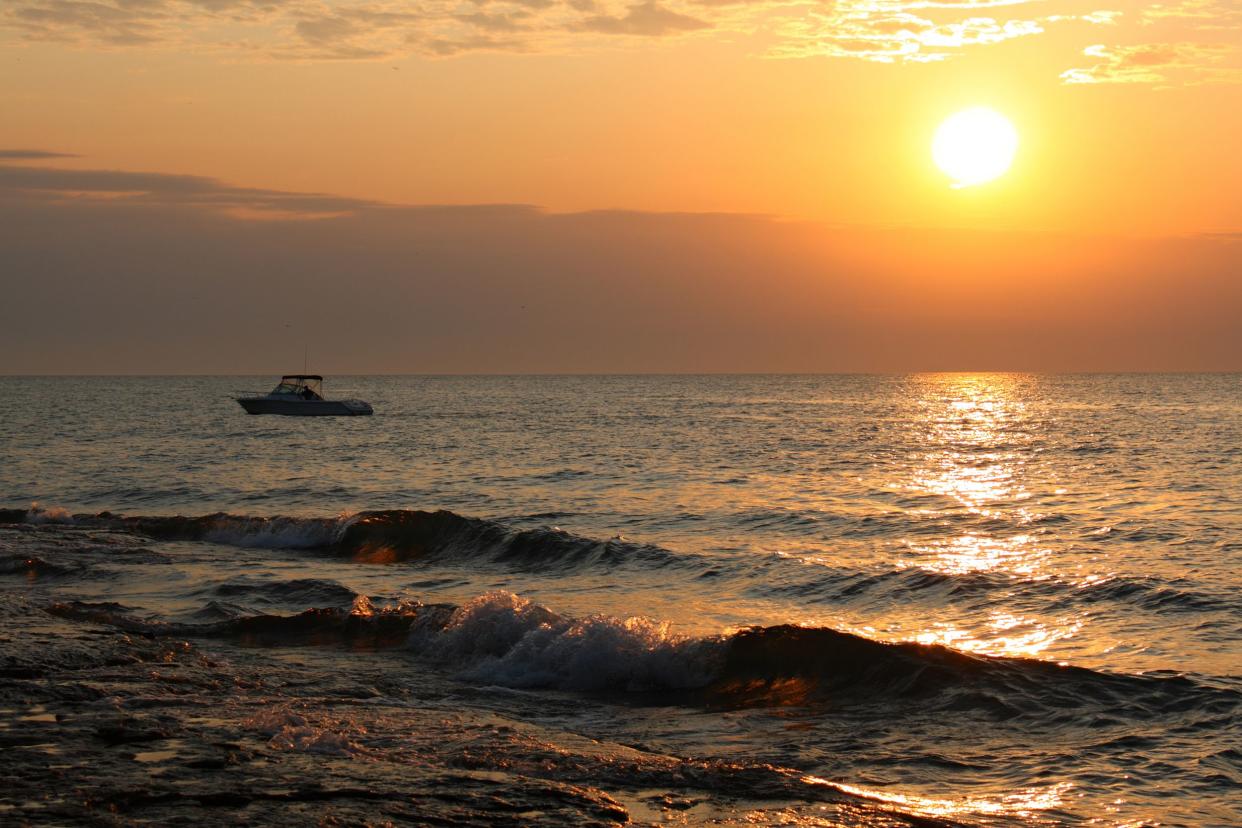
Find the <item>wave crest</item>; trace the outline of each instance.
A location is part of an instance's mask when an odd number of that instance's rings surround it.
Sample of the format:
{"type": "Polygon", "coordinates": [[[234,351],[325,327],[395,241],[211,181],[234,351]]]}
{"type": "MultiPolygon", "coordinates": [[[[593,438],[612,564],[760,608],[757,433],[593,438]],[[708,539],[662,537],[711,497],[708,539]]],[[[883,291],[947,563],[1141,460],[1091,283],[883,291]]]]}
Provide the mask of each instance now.
{"type": "Polygon", "coordinates": [[[673,553],[658,546],[633,543],[617,538],[604,541],[581,537],[554,527],[518,530],[495,521],[463,516],[449,511],[389,510],[366,511],[329,518],[247,516],[219,513],[200,516],[123,516],[108,512],[73,515],[62,509],[45,509],[35,506],[28,510],[6,510],[0,514],[0,522],[64,523],[82,527],[124,531],[162,540],[192,540],[244,547],[315,550],[365,563],[387,564],[419,560],[493,561],[514,568],[538,568],[554,562],[567,566],[612,568],[634,564],[651,568],[699,565],[699,556],[673,553]]]}
{"type": "Polygon", "coordinates": [[[721,639],[691,638],[672,634],[669,623],[638,617],[619,619],[596,614],[582,619],[566,618],[509,592],[495,591],[481,596],[456,609],[440,629],[415,628],[409,645],[425,657],[458,666],[459,676],[473,681],[520,688],[549,687],[577,690],[623,689],[629,691],[697,688],[709,683],[719,668],[723,648],[721,639]]]}
{"type": "Polygon", "coordinates": [[[235,617],[225,610],[212,613],[220,621],[179,625],[137,616],[132,609],[115,604],[59,603],[48,608],[53,615],[158,636],[230,638],[245,646],[329,646],[371,650],[402,650],[471,683],[518,688],[659,693],[662,703],[735,707],[825,703],[888,704],[901,699],[941,711],[982,710],[1002,719],[1089,708],[1144,719],[1194,708],[1231,716],[1242,708],[1242,693],[1178,674],[1140,675],[1116,674],[1034,660],[968,654],[937,645],[886,643],[832,629],[785,625],[747,628],[730,635],[691,637],[675,634],[668,623],[641,617],[564,616],[515,594],[494,590],[459,606],[410,602],[376,607],[364,596],[357,596],[350,607],[310,609],[290,616],[264,614],[235,617]]]}

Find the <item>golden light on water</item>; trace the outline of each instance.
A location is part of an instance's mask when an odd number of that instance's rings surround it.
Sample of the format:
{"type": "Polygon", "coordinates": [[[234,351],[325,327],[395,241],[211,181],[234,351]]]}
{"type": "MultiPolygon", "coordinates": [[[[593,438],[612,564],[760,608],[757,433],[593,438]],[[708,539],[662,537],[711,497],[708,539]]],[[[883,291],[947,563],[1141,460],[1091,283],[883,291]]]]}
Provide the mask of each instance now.
{"type": "MultiPolygon", "coordinates": [[[[923,437],[927,450],[917,461],[910,480],[902,484],[911,492],[942,497],[957,507],[981,517],[999,517],[1016,514],[1026,522],[1033,517],[1020,503],[1031,498],[1023,478],[1027,454],[1014,450],[1033,438],[1025,403],[1019,397],[1019,379],[1006,375],[929,376],[921,402],[923,437]]],[[[1008,538],[1010,542],[1026,539],[1020,536],[1008,538]]]]}
{"type": "Polygon", "coordinates": [[[1082,620],[1068,619],[1054,627],[1039,619],[1002,612],[989,613],[988,622],[979,629],[965,629],[949,623],[935,623],[914,638],[918,643],[942,645],[966,652],[997,656],[1032,658],[1038,657],[1053,644],[1077,633],[1083,626],[1082,620]]]}
{"type": "Polygon", "coordinates": [[[1027,535],[1000,538],[968,533],[942,540],[910,545],[919,553],[918,563],[907,559],[897,562],[901,566],[918,566],[927,570],[956,575],[978,572],[1000,572],[1029,579],[1048,577],[1045,573],[1045,565],[1050,555],[1049,551],[1036,543],[1034,537],[1027,535]]]}
{"type": "MultiPolygon", "coordinates": [[[[1032,497],[1026,481],[1030,444],[1039,436],[1023,398],[1024,378],[1012,375],[969,374],[927,376],[921,402],[923,437],[927,450],[915,458],[909,479],[900,486],[918,497],[934,498],[931,513],[965,513],[985,522],[998,521],[998,528],[1029,525],[1039,517],[1023,504],[1032,497]]],[[[904,543],[911,556],[897,560],[897,566],[950,575],[990,574],[1030,581],[1053,577],[1052,554],[1036,533],[974,530],[938,539],[911,538],[904,543]]],[[[1054,643],[1075,635],[1082,628],[1082,618],[1066,617],[1055,622],[1014,613],[995,612],[968,625],[940,621],[928,623],[912,637],[920,643],[942,645],[982,654],[1037,658],[1054,643]]]]}
{"type": "MultiPolygon", "coordinates": [[[[935,374],[912,378],[914,405],[906,438],[910,451],[893,466],[884,487],[901,500],[901,510],[917,517],[918,530],[896,540],[890,556],[880,549],[873,565],[911,571],[916,588],[946,591],[943,613],[908,613],[894,605],[878,618],[865,618],[847,611],[812,613],[798,621],[806,626],[826,626],[881,640],[943,646],[980,655],[1031,658],[1065,658],[1065,652],[1081,650],[1078,638],[1090,617],[1088,610],[1069,610],[1057,615],[1028,612],[1010,605],[1006,611],[969,608],[972,575],[1003,591],[1007,580],[1016,591],[1052,579],[1070,580],[1078,588],[1100,579],[1060,555],[1039,524],[1044,515],[1034,504],[1037,492],[1065,493],[1047,466],[1040,463],[1038,448],[1048,427],[1038,402],[1039,380],[1018,374],[935,374]],[[950,596],[957,590],[967,590],[965,602],[950,596]]],[[[812,543],[807,549],[777,551],[811,566],[836,567],[838,558],[812,543]]]]}
{"type": "Polygon", "coordinates": [[[1060,806],[1073,785],[1069,783],[1061,783],[1045,788],[1032,788],[996,799],[969,797],[953,800],[892,793],[828,780],[813,776],[807,776],[802,779],[808,784],[827,786],[852,795],[892,805],[924,816],[949,817],[982,814],[997,816],[1028,817],[1039,811],[1045,811],[1060,806]]]}

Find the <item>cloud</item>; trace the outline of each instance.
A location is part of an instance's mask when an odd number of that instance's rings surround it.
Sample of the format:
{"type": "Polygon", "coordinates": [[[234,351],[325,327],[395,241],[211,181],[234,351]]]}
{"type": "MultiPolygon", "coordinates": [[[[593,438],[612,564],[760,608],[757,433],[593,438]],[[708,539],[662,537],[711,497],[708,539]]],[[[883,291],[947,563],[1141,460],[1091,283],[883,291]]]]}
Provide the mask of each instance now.
{"type": "Polygon", "coordinates": [[[479,12],[464,11],[460,0],[426,0],[415,7],[404,0],[375,0],[355,5],[326,5],[316,0],[10,0],[0,12],[0,24],[31,40],[54,40],[105,47],[188,46],[226,50],[246,49],[256,56],[312,60],[389,58],[416,51],[437,56],[484,48],[563,52],[588,47],[594,39],[673,36],[712,29],[737,31],[769,26],[781,55],[832,54],[881,60],[886,54],[925,60],[927,50],[995,42],[1031,32],[1029,21],[1000,21],[978,15],[981,10],[1022,5],[1035,0],[841,0],[829,4],[803,0],[587,0],[472,0],[479,12]],[[832,46],[853,41],[874,43],[869,49],[832,46]],[[911,12],[955,18],[933,22],[911,12]],[[827,41],[820,49],[809,46],[808,39],[827,41]],[[509,39],[488,39],[497,33],[508,33],[509,39]]]}
{"type": "MultiPolygon", "coordinates": [[[[1093,9],[1082,0],[641,0],[400,0],[362,0],[347,3],[318,0],[8,0],[0,5],[0,28],[28,41],[61,41],[87,48],[130,49],[175,48],[256,60],[382,60],[417,55],[440,58],[482,51],[540,54],[577,53],[620,44],[639,49],[646,38],[713,36],[758,43],[758,55],[777,58],[836,58],[886,64],[914,64],[949,60],[966,52],[1039,36],[1055,28],[1082,33],[1082,42],[1068,46],[1066,65],[1082,47],[1101,38],[1086,31],[1108,26],[1118,43],[1179,44],[1201,50],[1199,64],[1168,64],[1169,72],[1126,70],[1126,46],[1110,47],[1095,66],[1068,69],[1061,77],[1069,84],[1219,82],[1232,76],[1218,65],[1207,47],[1238,42],[1242,29],[1242,5],[1234,0],[1181,0],[1128,4],[1125,13],[1105,7],[1093,9]]],[[[1070,39],[1057,38],[1057,49],[1070,39]]]]}
{"type": "Polygon", "coordinates": [[[1199,28],[1209,30],[1233,29],[1242,24],[1242,6],[1233,0],[1181,0],[1173,3],[1157,3],[1146,6],[1140,12],[1140,19],[1148,25],[1167,21],[1191,22],[1199,28]]]}
{"type": "Polygon", "coordinates": [[[73,154],[38,150],[22,149],[0,149],[0,159],[5,160],[32,160],[66,158],[79,157],[73,154]]]}
{"type": "Polygon", "coordinates": [[[530,27],[529,21],[530,11],[520,10],[510,13],[496,13],[478,12],[456,15],[454,19],[484,31],[513,33],[527,31],[530,27]]]}
{"type": "Polygon", "coordinates": [[[53,168],[0,165],[0,197],[30,203],[66,204],[107,201],[115,206],[166,206],[191,207],[214,212],[262,218],[318,218],[326,216],[348,214],[382,207],[379,203],[324,194],[232,187],[209,177],[107,170],[73,170],[53,168]]]}
{"type": "Polygon", "coordinates": [[[422,41],[418,44],[423,53],[441,57],[449,57],[471,52],[520,52],[528,50],[528,45],[524,40],[514,37],[495,37],[486,33],[453,39],[449,38],[433,38],[422,41]]]}
{"type": "Polygon", "coordinates": [[[1060,76],[1063,83],[1079,85],[1135,84],[1165,87],[1220,83],[1242,83],[1242,66],[1239,62],[1240,51],[1237,45],[1242,34],[1242,5],[1232,0],[1178,0],[1178,2],[1146,4],[1132,14],[1137,24],[1132,31],[1141,33],[1143,42],[1111,45],[1097,44],[1086,47],[1082,54],[1096,60],[1091,66],[1066,69],[1060,76]],[[1160,40],[1161,34],[1177,36],[1160,40]]]}
{"type": "Polygon", "coordinates": [[[1065,84],[1141,84],[1161,86],[1214,82],[1242,82],[1242,71],[1233,66],[1223,65],[1226,58],[1237,51],[1227,46],[1184,42],[1180,43],[1155,43],[1120,46],[1092,45],[1083,50],[1083,54],[1096,60],[1090,67],[1069,69],[1062,73],[1061,78],[1065,84]]]}
{"type": "MultiPolygon", "coordinates": [[[[7,29],[30,41],[57,41],[98,48],[157,48],[186,47],[223,52],[241,50],[253,58],[312,60],[369,60],[401,57],[414,52],[436,57],[481,50],[567,52],[603,39],[639,35],[660,37],[708,28],[711,23],[654,0],[631,5],[615,0],[473,0],[474,12],[461,0],[426,0],[414,6],[405,0],[376,0],[355,4],[325,4],[317,0],[10,0],[0,6],[0,30],[7,29]]],[[[688,0],[673,0],[686,7],[688,0]]]]}
{"type": "Polygon", "coordinates": [[[596,15],[588,18],[573,26],[576,30],[615,34],[651,36],[658,36],[674,33],[709,28],[711,24],[699,19],[672,11],[652,0],[631,6],[624,14],[618,16],[596,15]]]}
{"type": "Polygon", "coordinates": [[[721,371],[904,371],[922,369],[1106,370],[1241,369],[1242,333],[1235,316],[1242,298],[1237,236],[1150,240],[1085,238],[1039,233],[914,229],[847,229],[743,215],[620,212],[552,213],[521,205],[427,206],[383,205],[332,196],[240,188],[199,176],[1,166],[0,171],[0,374],[43,372],[280,372],[292,354],[281,320],[304,320],[324,372],[721,371]]]}
{"type": "Polygon", "coordinates": [[[789,17],[779,28],[781,39],[770,51],[771,56],[784,58],[849,57],[880,63],[920,63],[946,60],[966,49],[991,45],[1044,33],[1048,26],[1074,23],[1097,24],[1115,23],[1119,13],[1100,11],[1083,14],[1053,14],[1036,17],[997,18],[996,11],[1027,5],[1030,0],[841,0],[802,15],[789,17]]]}
{"type": "Polygon", "coordinates": [[[314,18],[301,20],[296,23],[295,27],[299,35],[306,41],[317,44],[334,43],[344,40],[357,33],[358,29],[353,23],[343,17],[335,16],[322,16],[314,18]]]}

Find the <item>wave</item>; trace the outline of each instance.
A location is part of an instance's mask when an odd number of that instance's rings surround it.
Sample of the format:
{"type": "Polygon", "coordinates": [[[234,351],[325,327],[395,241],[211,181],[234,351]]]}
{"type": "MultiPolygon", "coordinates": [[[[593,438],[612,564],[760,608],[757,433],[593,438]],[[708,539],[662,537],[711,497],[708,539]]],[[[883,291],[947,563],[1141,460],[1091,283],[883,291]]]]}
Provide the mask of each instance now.
{"type": "Polygon", "coordinates": [[[767,536],[773,533],[804,539],[818,539],[829,533],[841,539],[871,541],[889,538],[906,539],[913,537],[941,538],[947,531],[984,533],[1029,531],[1031,523],[1057,522],[1058,516],[1040,516],[1032,521],[1025,517],[1021,520],[962,510],[956,501],[942,494],[884,493],[894,509],[877,508],[865,513],[802,508],[785,508],[770,506],[744,508],[732,515],[732,520],[740,529],[767,536]]]}
{"type": "Polygon", "coordinates": [[[1211,593],[1188,579],[1180,578],[1169,581],[1152,577],[1113,576],[1075,585],[1073,598],[1078,601],[1102,601],[1107,600],[1133,604],[1152,611],[1165,612],[1207,612],[1218,611],[1242,613],[1242,604],[1235,597],[1211,593]]]}
{"type": "Polygon", "coordinates": [[[728,635],[697,637],[676,634],[667,623],[639,617],[565,616],[507,591],[492,591],[460,605],[408,602],[375,608],[365,596],[357,596],[350,608],[311,608],[293,616],[263,614],[232,617],[232,607],[213,606],[202,617],[224,618],[203,623],[172,623],[143,617],[123,605],[62,602],[47,610],[59,617],[109,625],[144,635],[230,639],[244,646],[321,646],[398,651],[473,684],[514,688],[637,694],[654,703],[733,708],[756,706],[910,704],[923,710],[980,711],[1002,720],[1028,716],[1063,716],[1069,711],[1145,719],[1193,709],[1214,715],[1234,716],[1242,709],[1242,691],[1177,674],[1133,675],[1110,673],[1034,660],[974,655],[935,645],[882,642],[833,629],[785,625],[747,628],[728,635]]]}
{"type": "Polygon", "coordinates": [[[1169,580],[1159,578],[1116,575],[1086,581],[1053,576],[1031,578],[1002,572],[944,572],[916,566],[909,566],[869,572],[840,567],[819,566],[812,577],[792,582],[767,582],[747,588],[749,592],[760,596],[835,603],[858,601],[898,600],[930,593],[947,600],[990,602],[999,591],[1012,600],[1032,599],[1052,609],[1072,609],[1084,603],[1119,603],[1158,613],[1242,612],[1242,606],[1236,599],[1184,578],[1169,580]]]}
{"type": "Polygon", "coordinates": [[[366,563],[393,563],[421,560],[493,561],[514,568],[540,568],[553,563],[570,566],[612,568],[631,565],[650,567],[693,566],[700,562],[699,556],[678,554],[654,545],[629,542],[619,538],[600,540],[581,537],[554,527],[515,529],[497,521],[462,516],[449,511],[392,510],[366,511],[334,518],[244,516],[221,513],[199,516],[124,516],[107,512],[71,515],[66,512],[35,507],[28,510],[0,510],[0,522],[57,523],[124,531],[162,540],[193,540],[245,547],[316,550],[366,563]]]}
{"type": "Polygon", "coordinates": [[[334,548],[360,560],[384,562],[418,559],[488,559],[517,568],[538,568],[551,563],[582,567],[614,568],[625,565],[638,565],[657,568],[686,565],[695,562],[696,556],[679,555],[657,546],[630,542],[617,538],[604,541],[581,537],[554,527],[516,530],[496,521],[466,517],[447,511],[386,510],[363,512],[345,522],[334,548]]]}
{"type": "Polygon", "coordinates": [[[358,594],[350,588],[331,580],[308,578],[274,581],[236,578],[199,591],[211,595],[220,604],[231,604],[235,602],[257,603],[269,605],[302,607],[307,606],[349,608],[358,600],[358,594]]]}
{"type": "Polygon", "coordinates": [[[64,619],[101,624],[146,636],[168,636],[180,638],[218,638],[232,640],[243,646],[268,647],[304,646],[333,647],[361,650],[393,649],[402,646],[408,637],[410,626],[421,605],[401,605],[376,611],[371,608],[368,600],[359,596],[348,610],[335,607],[309,609],[295,615],[257,614],[237,616],[238,606],[211,601],[197,615],[202,618],[223,617],[223,620],[194,623],[170,622],[140,614],[136,609],[112,602],[94,602],[72,601],[54,603],[47,608],[48,613],[64,619]]]}
{"type": "Polygon", "coordinates": [[[65,525],[90,529],[120,531],[160,540],[199,540],[248,547],[283,548],[311,548],[329,545],[340,535],[343,518],[319,518],[238,516],[222,513],[198,516],[124,516],[107,511],[91,514],[72,514],[60,507],[42,507],[37,504],[28,509],[0,509],[0,523],[43,525],[65,525]]]}
{"type": "MultiPolygon", "coordinates": [[[[612,570],[628,566],[649,570],[680,569],[700,578],[740,578],[738,589],[758,597],[834,603],[898,601],[929,597],[956,602],[990,602],[999,591],[1010,600],[1031,600],[1051,609],[1073,609],[1089,603],[1117,603],[1160,614],[1216,612],[1238,614],[1242,607],[1235,598],[1188,579],[1116,575],[1085,581],[1055,576],[1032,578],[1001,572],[944,572],[913,565],[875,571],[825,565],[789,568],[779,556],[756,556],[744,562],[720,560],[615,538],[608,540],[586,538],[552,527],[517,529],[498,521],[463,516],[449,511],[389,510],[367,511],[330,518],[215,514],[199,516],[124,516],[108,512],[74,515],[63,509],[38,507],[0,510],[0,523],[50,524],[126,532],[160,540],[190,540],[237,546],[310,551],[363,563],[384,564],[407,562],[494,564],[518,571],[612,570]]],[[[0,564],[0,574],[63,575],[72,570],[65,561],[23,557],[0,564]]],[[[303,594],[267,597],[266,603],[284,606],[319,606],[348,604],[350,595],[303,594]]],[[[108,547],[109,557],[125,554],[164,558],[153,549],[108,547]]]]}
{"type": "Polygon", "coordinates": [[[718,671],[725,638],[689,638],[672,633],[670,624],[640,617],[620,619],[597,615],[581,618],[564,617],[509,592],[495,590],[453,609],[448,615],[429,616],[414,625],[407,645],[421,657],[451,667],[463,678],[479,683],[521,688],[551,688],[573,690],[623,689],[627,691],[676,690],[699,688],[709,684],[718,671]]]}
{"type": "MultiPolygon", "coordinates": [[[[1156,613],[1209,612],[1238,613],[1242,608],[1235,598],[1184,578],[1172,579],[1118,575],[1083,581],[1054,576],[1038,578],[1021,577],[1002,572],[943,572],[914,565],[870,572],[846,567],[822,566],[787,569],[780,557],[760,556],[741,564],[620,539],[601,540],[582,537],[554,527],[518,529],[497,521],[463,516],[449,511],[389,510],[367,511],[330,518],[212,514],[200,516],[124,516],[107,512],[73,515],[63,509],[37,507],[0,510],[0,523],[57,524],[125,532],[162,540],[194,540],[235,546],[314,551],[363,563],[387,564],[418,561],[441,563],[494,563],[511,570],[617,569],[623,567],[690,570],[699,577],[738,577],[745,580],[739,588],[759,597],[835,603],[900,600],[931,594],[944,601],[990,601],[999,590],[1011,599],[1031,599],[1054,608],[1072,608],[1084,603],[1113,602],[1156,613]]],[[[24,569],[36,575],[57,575],[66,573],[64,562],[39,560],[24,569]]],[[[339,596],[292,596],[279,604],[339,605],[339,596]]],[[[24,567],[15,561],[0,565],[0,574],[18,574],[24,567]]],[[[148,557],[160,554],[146,549],[148,557]]]]}
{"type": "Polygon", "coordinates": [[[75,570],[68,567],[47,561],[35,555],[11,555],[0,555],[0,575],[23,575],[29,578],[39,578],[59,576],[69,574],[75,570]]]}
{"type": "Polygon", "coordinates": [[[1201,683],[1186,675],[1135,675],[1112,673],[1030,659],[969,654],[939,645],[881,642],[835,629],[783,626],[747,628],[732,636],[721,675],[711,690],[728,702],[732,697],[743,703],[791,703],[820,700],[887,703],[895,699],[905,699],[926,709],[947,711],[982,710],[1002,719],[1092,709],[1104,713],[1147,718],[1190,706],[1223,704],[1232,711],[1242,706],[1242,693],[1201,683]]]}

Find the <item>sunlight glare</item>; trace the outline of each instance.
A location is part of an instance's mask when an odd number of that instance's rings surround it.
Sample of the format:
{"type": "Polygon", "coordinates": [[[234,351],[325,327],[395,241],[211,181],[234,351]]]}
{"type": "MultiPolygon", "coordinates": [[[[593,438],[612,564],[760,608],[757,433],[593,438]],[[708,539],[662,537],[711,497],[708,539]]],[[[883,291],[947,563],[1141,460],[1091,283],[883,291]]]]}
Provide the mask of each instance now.
{"type": "Polygon", "coordinates": [[[1004,174],[1011,167],[1018,145],[1018,133],[1009,120],[996,111],[983,107],[976,107],[953,114],[940,125],[933,138],[932,153],[936,165],[953,180],[955,189],[986,183],[1004,174]]]}

